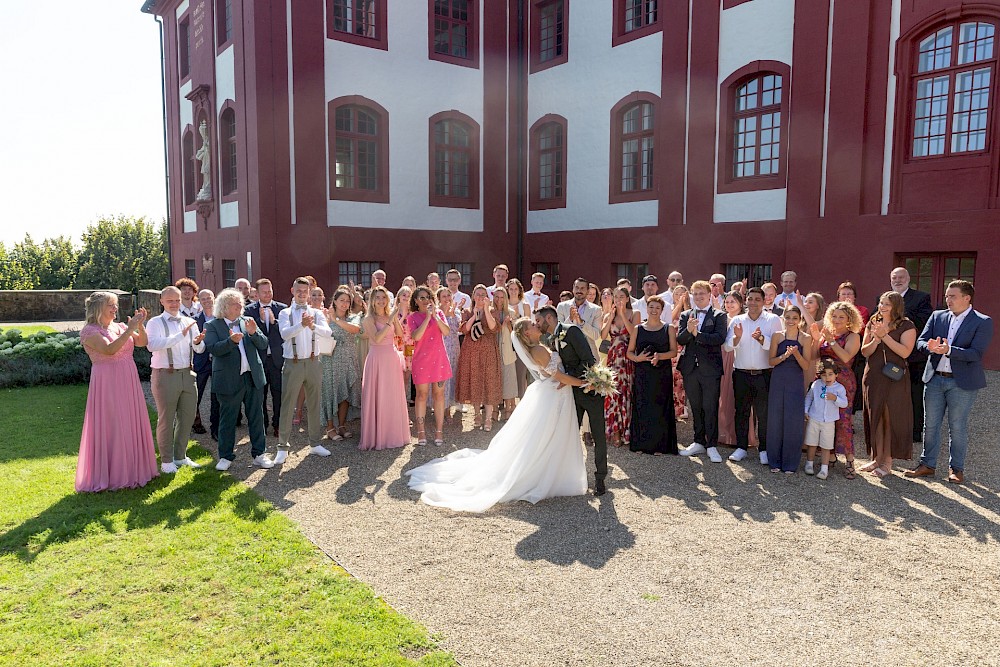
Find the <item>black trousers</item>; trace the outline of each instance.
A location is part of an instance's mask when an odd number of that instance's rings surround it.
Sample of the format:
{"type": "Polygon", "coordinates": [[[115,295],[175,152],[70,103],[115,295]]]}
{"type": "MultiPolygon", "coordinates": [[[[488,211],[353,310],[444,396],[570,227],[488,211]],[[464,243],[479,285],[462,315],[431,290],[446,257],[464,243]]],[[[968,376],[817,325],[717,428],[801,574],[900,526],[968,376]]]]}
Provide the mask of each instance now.
{"type": "MultiPolygon", "coordinates": [[[[923,402],[924,384],[922,380],[922,376],[926,362],[922,361],[918,363],[909,363],[907,372],[910,377],[911,389],[911,397],[913,416],[913,437],[914,441],[921,441],[922,437],[924,422],[924,409],[923,402]]],[[[859,384],[859,393],[861,393],[859,384]]]]}
{"type": "MultiPolygon", "coordinates": [[[[220,406],[217,395],[212,391],[210,394],[210,423],[209,430],[212,437],[217,439],[220,419],[220,406]]],[[[196,383],[198,396],[197,401],[197,413],[200,417],[200,405],[207,385],[212,375],[210,368],[197,374],[196,379],[196,383]]]]}
{"type": "Polygon", "coordinates": [[[760,452],[766,450],[767,419],[768,409],[768,397],[771,373],[771,369],[764,369],[761,373],[754,374],[738,369],[733,370],[733,384],[735,411],[735,421],[736,447],[744,450],[748,449],[751,408],[757,422],[757,432],[760,452]]]}
{"type": "Polygon", "coordinates": [[[691,405],[694,431],[694,442],[702,444],[707,448],[718,446],[718,410],[721,387],[721,377],[702,373],[697,370],[683,376],[684,388],[691,405]]]}
{"type": "Polygon", "coordinates": [[[591,432],[595,446],[595,465],[596,469],[595,478],[603,481],[607,475],[607,448],[604,413],[604,400],[601,396],[584,392],[579,387],[573,387],[574,397],[578,419],[578,423],[582,425],[584,413],[588,415],[591,432]]]}
{"type": "Polygon", "coordinates": [[[274,363],[273,359],[273,355],[266,355],[262,361],[268,389],[265,390],[262,403],[262,411],[265,429],[267,428],[268,420],[267,398],[266,394],[268,390],[271,396],[273,413],[271,422],[272,428],[278,428],[280,420],[280,411],[282,388],[282,366],[274,363]]]}
{"type": "Polygon", "coordinates": [[[221,419],[220,420],[218,446],[220,459],[234,460],[235,436],[236,422],[242,407],[245,411],[251,444],[251,455],[254,459],[266,451],[266,439],[260,405],[264,397],[264,390],[256,387],[250,373],[246,372],[241,375],[243,386],[236,393],[219,395],[221,419]]]}

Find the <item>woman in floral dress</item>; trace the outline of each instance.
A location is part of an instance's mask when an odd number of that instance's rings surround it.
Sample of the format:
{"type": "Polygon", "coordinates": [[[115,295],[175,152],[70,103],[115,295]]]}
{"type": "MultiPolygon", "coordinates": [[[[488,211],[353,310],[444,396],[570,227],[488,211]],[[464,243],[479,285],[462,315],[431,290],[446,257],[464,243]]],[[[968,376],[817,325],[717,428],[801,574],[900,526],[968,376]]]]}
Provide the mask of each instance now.
{"type": "Polygon", "coordinates": [[[614,290],[614,300],[611,310],[605,315],[602,330],[602,339],[608,338],[610,345],[607,354],[607,366],[616,371],[617,394],[605,397],[604,403],[606,436],[609,443],[616,447],[629,445],[632,410],[632,394],[634,375],[634,363],[627,356],[629,342],[634,333],[635,326],[640,323],[640,314],[632,309],[630,293],[623,286],[614,290]]]}
{"type": "MultiPolygon", "coordinates": [[[[678,346],[677,355],[672,358],[673,370],[673,398],[676,419],[687,419],[689,414],[682,375],[677,368],[677,363],[683,352],[683,346],[678,346]]],[[[676,329],[681,313],[691,308],[688,288],[683,285],[679,285],[673,289],[674,304],[671,315],[671,323],[676,329]]]]}
{"type": "Polygon", "coordinates": [[[350,314],[353,296],[349,288],[342,285],[335,290],[327,317],[336,344],[331,355],[320,355],[323,367],[322,388],[322,417],[327,425],[327,437],[332,440],[340,440],[353,436],[347,429],[347,421],[360,417],[361,397],[361,373],[356,343],[357,337],[361,330],[361,315],[350,314]]]}

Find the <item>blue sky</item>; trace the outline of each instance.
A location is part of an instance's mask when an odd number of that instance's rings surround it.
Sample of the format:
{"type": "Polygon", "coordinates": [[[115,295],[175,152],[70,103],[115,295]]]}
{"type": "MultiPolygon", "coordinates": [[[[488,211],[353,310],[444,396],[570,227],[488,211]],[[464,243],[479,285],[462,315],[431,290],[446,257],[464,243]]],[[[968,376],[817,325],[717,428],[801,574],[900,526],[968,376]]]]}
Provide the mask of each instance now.
{"type": "Polygon", "coordinates": [[[154,17],[140,12],[141,0],[104,0],[88,3],[54,0],[22,2],[0,0],[0,129],[0,240],[9,245],[30,233],[35,240],[62,235],[78,238],[87,225],[104,215],[144,215],[160,221],[166,214],[163,158],[159,34],[154,17]]]}

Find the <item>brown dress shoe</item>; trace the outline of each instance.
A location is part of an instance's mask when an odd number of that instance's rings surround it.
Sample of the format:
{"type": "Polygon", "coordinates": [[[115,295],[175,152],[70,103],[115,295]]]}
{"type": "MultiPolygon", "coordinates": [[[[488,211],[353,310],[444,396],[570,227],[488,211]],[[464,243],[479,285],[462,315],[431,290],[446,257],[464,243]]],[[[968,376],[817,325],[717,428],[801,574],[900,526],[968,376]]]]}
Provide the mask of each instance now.
{"type": "Polygon", "coordinates": [[[924,464],[920,464],[914,469],[905,471],[904,476],[911,478],[927,476],[933,476],[935,473],[935,469],[924,464]]]}
{"type": "Polygon", "coordinates": [[[960,484],[964,482],[964,474],[962,470],[951,468],[949,478],[948,476],[948,481],[954,483],[960,484]]]}

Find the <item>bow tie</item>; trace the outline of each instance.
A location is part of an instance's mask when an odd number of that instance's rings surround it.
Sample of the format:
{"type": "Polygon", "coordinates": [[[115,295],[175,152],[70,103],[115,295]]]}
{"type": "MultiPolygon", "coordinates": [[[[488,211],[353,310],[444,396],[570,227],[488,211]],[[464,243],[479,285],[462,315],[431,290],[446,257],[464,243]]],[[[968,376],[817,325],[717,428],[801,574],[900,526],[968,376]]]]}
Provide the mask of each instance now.
{"type": "Polygon", "coordinates": [[[180,322],[181,318],[178,316],[170,316],[167,321],[174,322],[180,322]]]}
{"type": "Polygon", "coordinates": [[[707,309],[705,310],[695,310],[695,315],[703,315],[708,313],[707,309]]]}
{"type": "Polygon", "coordinates": [[[307,310],[309,306],[305,305],[295,304],[294,308],[297,311],[303,310],[307,310]]]}

